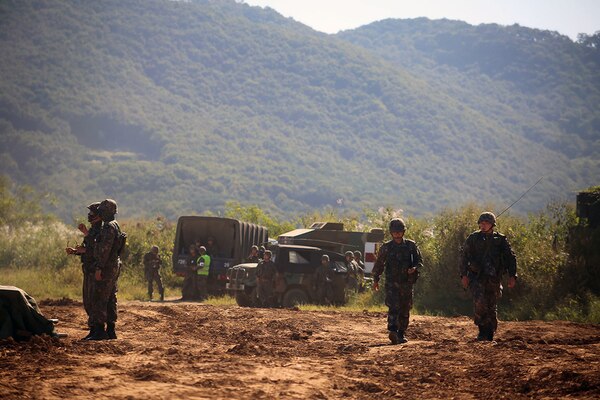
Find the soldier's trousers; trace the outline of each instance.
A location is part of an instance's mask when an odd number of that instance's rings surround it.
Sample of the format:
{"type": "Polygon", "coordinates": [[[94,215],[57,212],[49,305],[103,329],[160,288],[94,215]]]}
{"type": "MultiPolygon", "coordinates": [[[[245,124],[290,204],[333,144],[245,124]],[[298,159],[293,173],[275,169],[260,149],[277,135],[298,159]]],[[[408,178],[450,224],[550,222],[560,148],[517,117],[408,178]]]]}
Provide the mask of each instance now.
{"type": "Polygon", "coordinates": [[[470,289],[473,297],[474,315],[474,320],[475,324],[484,329],[491,329],[493,333],[496,331],[498,322],[497,319],[497,300],[501,297],[502,289],[501,283],[498,278],[486,277],[481,278],[475,278],[470,281],[470,289]]]}
{"type": "Polygon", "coordinates": [[[164,289],[161,276],[159,271],[157,270],[152,270],[154,271],[150,271],[146,274],[146,278],[148,282],[148,294],[151,298],[153,294],[153,283],[156,281],[159,294],[162,295],[164,294],[164,289]]]}
{"type": "Polygon", "coordinates": [[[208,280],[208,276],[206,275],[198,275],[197,278],[197,297],[199,300],[203,300],[207,298],[208,296],[208,286],[207,284],[208,280]]]}
{"type": "Polygon", "coordinates": [[[92,308],[94,292],[94,284],[95,278],[93,273],[83,271],[83,283],[82,296],[84,308],[85,311],[88,316],[88,326],[92,326],[93,323],[91,318],[92,314],[92,308]]]}
{"type": "Polygon", "coordinates": [[[393,331],[404,332],[408,328],[410,312],[413,302],[413,284],[406,282],[394,282],[390,283],[386,282],[385,290],[386,290],[385,302],[388,307],[388,330],[393,331]]]}
{"type": "Polygon", "coordinates": [[[268,306],[273,305],[275,292],[274,289],[274,283],[272,279],[257,279],[257,295],[259,304],[263,306],[268,306]]]}
{"type": "Polygon", "coordinates": [[[108,277],[99,281],[94,281],[93,299],[90,318],[93,324],[106,324],[104,323],[114,324],[117,320],[117,283],[118,275],[112,277],[108,277]]]}

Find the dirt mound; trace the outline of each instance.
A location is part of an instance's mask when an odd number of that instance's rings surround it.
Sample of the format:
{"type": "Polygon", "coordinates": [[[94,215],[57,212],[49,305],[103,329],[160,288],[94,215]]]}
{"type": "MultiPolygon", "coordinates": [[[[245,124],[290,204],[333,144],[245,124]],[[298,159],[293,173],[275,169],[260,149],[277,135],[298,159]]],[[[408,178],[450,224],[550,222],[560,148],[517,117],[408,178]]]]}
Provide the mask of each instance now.
{"type": "Polygon", "coordinates": [[[393,346],[388,343],[385,313],[309,312],[290,309],[250,309],[235,307],[216,307],[202,304],[133,302],[121,304],[117,332],[120,339],[112,341],[86,342],[79,340],[87,332],[83,310],[79,302],[64,299],[41,303],[43,313],[61,319],[57,329],[70,335],[60,340],[44,336],[21,343],[8,340],[0,343],[0,399],[40,398],[209,398],[332,398],[461,398],[600,397],[600,326],[562,322],[501,322],[496,342],[474,342],[476,328],[468,318],[413,317],[407,334],[408,344],[393,346]]]}

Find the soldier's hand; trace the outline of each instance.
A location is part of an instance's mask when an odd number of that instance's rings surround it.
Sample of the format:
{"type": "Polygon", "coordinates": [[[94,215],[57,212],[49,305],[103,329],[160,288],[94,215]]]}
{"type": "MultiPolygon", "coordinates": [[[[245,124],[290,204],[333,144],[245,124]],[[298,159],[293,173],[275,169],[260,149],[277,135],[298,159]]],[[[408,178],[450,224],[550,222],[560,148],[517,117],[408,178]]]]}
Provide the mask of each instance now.
{"type": "Polygon", "coordinates": [[[87,236],[88,232],[88,230],[86,226],[84,225],[86,224],[80,223],[78,226],[78,228],[83,234],[87,236]]]}
{"type": "Polygon", "coordinates": [[[75,249],[75,254],[82,254],[86,253],[86,248],[82,246],[78,245],[75,249]]]}
{"type": "Polygon", "coordinates": [[[467,289],[469,285],[469,279],[466,275],[461,278],[462,285],[464,289],[467,289]]]}
{"type": "Polygon", "coordinates": [[[412,274],[415,273],[416,269],[415,267],[412,267],[408,269],[407,272],[408,274],[412,274]]]}
{"type": "Polygon", "coordinates": [[[95,272],[95,280],[97,281],[101,281],[102,279],[102,271],[98,269],[95,272]]]}
{"type": "Polygon", "coordinates": [[[76,254],[76,249],[71,247],[67,247],[65,250],[67,254],[72,255],[72,254],[76,254]]]}
{"type": "Polygon", "coordinates": [[[374,282],[372,287],[374,291],[379,291],[379,284],[378,282],[374,282]]]}
{"type": "Polygon", "coordinates": [[[515,287],[516,283],[516,278],[514,277],[509,277],[508,283],[508,287],[511,289],[515,287]]]}

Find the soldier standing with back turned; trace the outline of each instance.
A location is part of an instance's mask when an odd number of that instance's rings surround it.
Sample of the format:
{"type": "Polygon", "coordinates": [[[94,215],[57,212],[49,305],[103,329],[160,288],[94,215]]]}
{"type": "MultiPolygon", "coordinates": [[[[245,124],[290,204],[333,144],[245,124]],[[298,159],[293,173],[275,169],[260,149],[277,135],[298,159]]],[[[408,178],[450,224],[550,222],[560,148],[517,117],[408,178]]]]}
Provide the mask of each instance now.
{"type": "Polygon", "coordinates": [[[117,211],[117,203],[111,199],[106,199],[99,204],[98,211],[103,221],[101,230],[95,244],[95,271],[94,296],[92,308],[93,333],[89,340],[116,339],[115,325],[117,318],[117,281],[119,276],[121,263],[119,258],[119,254],[124,244],[124,239],[120,227],[115,218],[117,211]]]}
{"type": "Polygon", "coordinates": [[[479,328],[478,341],[492,341],[497,327],[497,302],[502,294],[501,277],[506,270],[509,276],[508,287],[512,288],[516,285],[517,273],[517,265],[516,258],[506,237],[494,230],[496,223],[496,216],[490,212],[483,212],[478,219],[479,229],[468,236],[463,249],[460,267],[461,282],[465,289],[470,288],[473,297],[474,313],[474,322],[479,328]]]}
{"type": "Polygon", "coordinates": [[[381,245],[372,273],[374,282],[373,289],[378,292],[380,275],[385,271],[385,302],[388,307],[388,324],[389,338],[393,344],[406,343],[405,332],[409,323],[409,317],[413,299],[413,286],[418,276],[418,270],[423,266],[421,254],[415,242],[404,238],[406,228],[403,219],[395,218],[390,221],[389,230],[393,239],[381,245]]]}

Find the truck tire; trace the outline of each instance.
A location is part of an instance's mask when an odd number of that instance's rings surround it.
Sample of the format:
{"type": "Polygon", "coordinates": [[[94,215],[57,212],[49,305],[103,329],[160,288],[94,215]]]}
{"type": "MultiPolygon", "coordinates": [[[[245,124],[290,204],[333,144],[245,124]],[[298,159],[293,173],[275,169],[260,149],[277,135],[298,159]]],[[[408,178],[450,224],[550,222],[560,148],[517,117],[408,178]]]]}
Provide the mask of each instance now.
{"type": "Polygon", "coordinates": [[[256,288],[253,288],[249,294],[245,291],[240,291],[236,292],[235,296],[236,302],[239,306],[244,307],[255,307],[257,306],[256,301],[256,288]]]}
{"type": "Polygon", "coordinates": [[[309,302],[308,296],[305,291],[299,288],[292,288],[285,293],[283,297],[282,302],[283,307],[289,308],[301,304],[305,304],[309,302]]]}

